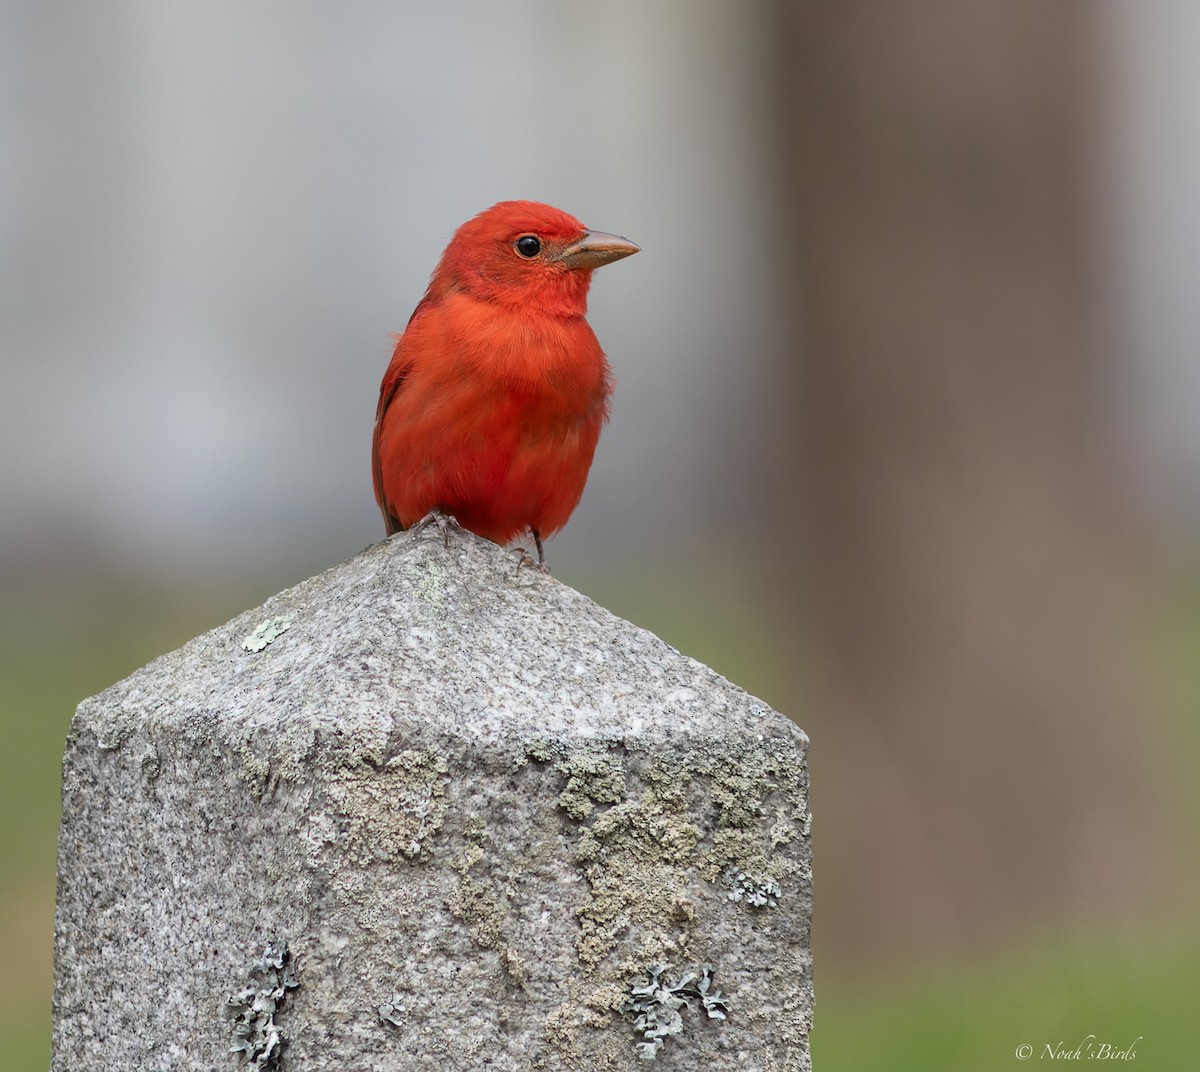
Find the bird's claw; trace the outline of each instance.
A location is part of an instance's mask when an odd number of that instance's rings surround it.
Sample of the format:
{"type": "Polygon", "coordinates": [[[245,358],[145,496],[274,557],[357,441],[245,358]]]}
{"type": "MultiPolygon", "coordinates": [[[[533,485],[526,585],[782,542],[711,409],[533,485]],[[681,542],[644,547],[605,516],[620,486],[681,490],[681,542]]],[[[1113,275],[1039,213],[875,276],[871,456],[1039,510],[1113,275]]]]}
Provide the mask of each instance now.
{"type": "Polygon", "coordinates": [[[464,531],[462,526],[453,515],[446,514],[439,510],[435,509],[425,515],[422,519],[411,526],[410,531],[414,537],[419,534],[431,524],[436,525],[443,538],[444,547],[448,550],[451,529],[460,532],[464,531]]]}
{"type": "Polygon", "coordinates": [[[545,562],[544,558],[540,561],[535,560],[523,547],[512,548],[514,554],[519,555],[516,572],[518,576],[522,567],[527,567],[545,575],[551,575],[551,570],[545,562]]]}
{"type": "Polygon", "coordinates": [[[522,566],[527,566],[545,575],[549,575],[551,571],[546,563],[543,545],[538,529],[531,529],[538,555],[536,563],[524,547],[514,549],[520,556],[517,567],[518,575],[522,566]]]}

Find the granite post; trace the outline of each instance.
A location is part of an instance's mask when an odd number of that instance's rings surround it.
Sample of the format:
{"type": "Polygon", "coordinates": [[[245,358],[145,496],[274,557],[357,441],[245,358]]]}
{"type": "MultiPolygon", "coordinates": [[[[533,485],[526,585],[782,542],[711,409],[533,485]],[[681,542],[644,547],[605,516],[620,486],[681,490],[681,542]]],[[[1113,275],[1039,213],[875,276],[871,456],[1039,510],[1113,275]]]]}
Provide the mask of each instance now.
{"type": "Polygon", "coordinates": [[[398,535],[183,646],[80,705],[66,745],[60,842],[52,1070],[63,1072],[169,1069],[440,1070],[809,1069],[811,867],[805,735],[782,715],[647,632],[613,616],[561,582],[516,565],[513,555],[466,533],[442,540],[398,535]]]}

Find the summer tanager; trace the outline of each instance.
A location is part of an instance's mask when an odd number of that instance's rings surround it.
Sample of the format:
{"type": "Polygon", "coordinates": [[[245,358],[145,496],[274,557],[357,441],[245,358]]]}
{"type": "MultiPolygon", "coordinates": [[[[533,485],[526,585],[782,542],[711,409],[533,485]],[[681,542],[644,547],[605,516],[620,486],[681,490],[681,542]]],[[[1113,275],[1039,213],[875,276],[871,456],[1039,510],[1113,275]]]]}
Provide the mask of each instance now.
{"type": "Polygon", "coordinates": [[[545,204],[513,200],[490,207],[460,227],[446,249],[395,350],[381,386],[372,447],[374,489],[390,535],[434,516],[443,527],[449,521],[502,545],[528,532],[537,546],[539,567],[544,568],[543,540],[563,528],[581,497],[613,388],[608,363],[585,317],[592,269],[640,251],[638,246],[622,237],[586,229],[576,218],[545,204]]]}

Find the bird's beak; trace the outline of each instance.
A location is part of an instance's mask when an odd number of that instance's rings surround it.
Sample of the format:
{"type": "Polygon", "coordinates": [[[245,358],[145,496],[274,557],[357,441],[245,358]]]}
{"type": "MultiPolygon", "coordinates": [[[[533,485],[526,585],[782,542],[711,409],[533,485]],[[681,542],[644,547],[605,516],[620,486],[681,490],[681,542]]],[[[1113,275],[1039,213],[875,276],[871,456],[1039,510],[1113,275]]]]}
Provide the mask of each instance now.
{"type": "Polygon", "coordinates": [[[590,270],[631,255],[640,251],[639,246],[620,236],[594,231],[588,231],[577,241],[564,249],[557,260],[570,270],[590,270]]]}

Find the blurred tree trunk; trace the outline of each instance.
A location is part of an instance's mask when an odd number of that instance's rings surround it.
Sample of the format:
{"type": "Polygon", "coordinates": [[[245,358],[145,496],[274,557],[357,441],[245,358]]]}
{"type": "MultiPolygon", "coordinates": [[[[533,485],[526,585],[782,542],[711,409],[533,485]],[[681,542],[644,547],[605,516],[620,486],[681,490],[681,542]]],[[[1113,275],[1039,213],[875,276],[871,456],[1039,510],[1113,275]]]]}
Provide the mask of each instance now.
{"type": "Polygon", "coordinates": [[[785,545],[799,545],[804,572],[788,595],[817,629],[827,719],[813,728],[819,873],[843,876],[836,889],[820,884],[819,914],[843,954],[931,941],[976,944],[1029,916],[1113,905],[1143,879],[1135,864],[1137,750],[1121,739],[1136,715],[1128,707],[1126,577],[1130,565],[1109,416],[1110,361],[1097,296],[1092,180],[1098,107],[1096,10],[1086,3],[1027,0],[893,4],[840,0],[776,4],[779,143],[787,182],[778,248],[801,343],[786,360],[789,452],[764,461],[773,488],[791,488],[772,527],[785,545]]]}

